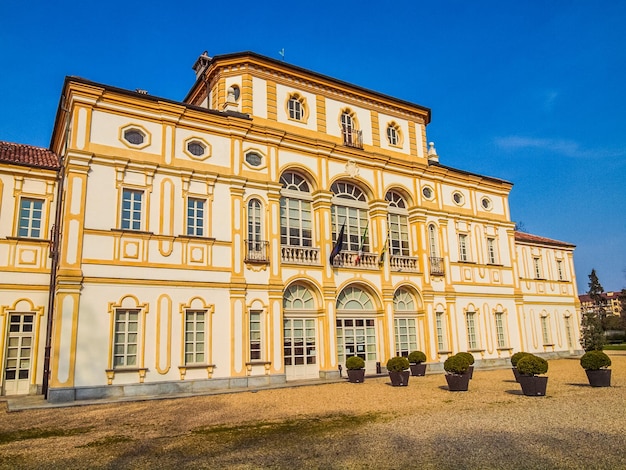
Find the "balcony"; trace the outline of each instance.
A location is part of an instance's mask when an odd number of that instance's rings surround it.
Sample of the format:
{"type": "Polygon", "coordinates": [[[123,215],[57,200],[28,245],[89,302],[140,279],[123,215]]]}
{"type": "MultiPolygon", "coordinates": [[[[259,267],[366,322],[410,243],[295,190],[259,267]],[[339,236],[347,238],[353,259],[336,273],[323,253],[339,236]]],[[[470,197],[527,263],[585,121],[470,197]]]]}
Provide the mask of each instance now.
{"type": "Polygon", "coordinates": [[[443,258],[435,257],[430,257],[430,274],[434,276],[444,276],[445,273],[444,268],[444,262],[443,258]]]}
{"type": "Polygon", "coordinates": [[[354,148],[363,149],[362,131],[349,128],[344,126],[342,129],[342,133],[343,141],[344,145],[350,147],[354,148]]]}
{"type": "Polygon", "coordinates": [[[320,265],[319,256],[319,248],[297,246],[281,245],[281,262],[283,263],[305,265],[320,265]]]}
{"type": "Polygon", "coordinates": [[[245,240],[245,262],[254,263],[269,264],[269,241],[261,241],[245,240]]]}
{"type": "Polygon", "coordinates": [[[379,255],[375,253],[364,253],[359,257],[359,253],[355,251],[341,251],[333,260],[333,267],[352,268],[379,269],[378,261],[379,259],[379,255]]]}
{"type": "Polygon", "coordinates": [[[390,267],[391,271],[398,272],[412,272],[416,273],[419,272],[419,258],[415,257],[396,255],[392,255],[390,258],[390,267]]]}

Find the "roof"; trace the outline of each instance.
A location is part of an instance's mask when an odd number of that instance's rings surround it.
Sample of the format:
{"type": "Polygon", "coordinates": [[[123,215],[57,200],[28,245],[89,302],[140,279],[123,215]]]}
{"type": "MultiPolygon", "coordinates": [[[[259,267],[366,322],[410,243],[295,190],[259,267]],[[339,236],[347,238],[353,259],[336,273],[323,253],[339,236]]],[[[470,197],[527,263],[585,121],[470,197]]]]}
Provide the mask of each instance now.
{"type": "Polygon", "coordinates": [[[470,176],[472,176],[498,183],[511,185],[512,187],[513,183],[506,180],[500,178],[483,175],[447,166],[435,161],[429,160],[427,165],[434,167],[438,167],[446,170],[455,172],[470,176]]]}
{"type": "Polygon", "coordinates": [[[0,162],[32,167],[57,170],[60,168],[60,162],[58,156],[50,150],[43,148],[34,146],[3,141],[0,141],[0,162]]]}
{"type": "Polygon", "coordinates": [[[539,244],[569,248],[575,248],[575,245],[570,243],[556,240],[526,233],[525,232],[515,231],[515,241],[530,243],[535,244],[539,244]]]}
{"type": "MultiPolygon", "coordinates": [[[[600,293],[600,297],[607,300],[620,300],[621,291],[610,291],[608,292],[604,292],[600,293]]],[[[591,298],[589,294],[581,294],[578,299],[582,302],[592,302],[591,298]]]]}
{"type": "MultiPolygon", "coordinates": [[[[305,74],[318,79],[332,83],[338,86],[344,87],[386,100],[390,100],[402,105],[421,110],[426,114],[426,125],[431,121],[431,109],[427,107],[366,88],[326,75],[301,67],[288,63],[283,60],[279,60],[250,51],[245,51],[218,55],[209,58],[209,62],[208,67],[220,61],[237,60],[255,60],[265,62],[277,67],[297,73],[305,74]]],[[[202,81],[200,76],[183,101],[187,101],[190,97],[195,89],[202,81]]]]}

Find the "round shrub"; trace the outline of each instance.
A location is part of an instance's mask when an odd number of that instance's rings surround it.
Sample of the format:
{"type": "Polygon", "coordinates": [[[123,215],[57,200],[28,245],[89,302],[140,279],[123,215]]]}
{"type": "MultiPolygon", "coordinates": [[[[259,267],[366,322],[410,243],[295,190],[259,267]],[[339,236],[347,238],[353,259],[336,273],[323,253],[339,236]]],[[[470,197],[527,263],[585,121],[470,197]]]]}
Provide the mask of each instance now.
{"type": "Polygon", "coordinates": [[[471,353],[467,352],[460,352],[456,354],[464,357],[468,360],[469,364],[469,365],[473,365],[475,361],[474,357],[471,353]]]}
{"type": "Polygon", "coordinates": [[[588,370],[598,370],[606,368],[611,365],[611,360],[608,355],[601,351],[597,350],[593,350],[585,353],[580,359],[580,363],[583,369],[588,370]]]}
{"type": "Polygon", "coordinates": [[[516,352],[518,353],[514,353],[511,357],[510,360],[513,367],[517,367],[517,364],[520,359],[525,356],[529,354],[531,354],[527,352],[516,352]]]}
{"type": "Polygon", "coordinates": [[[522,374],[527,375],[536,375],[545,374],[548,370],[548,362],[544,359],[540,357],[536,356],[532,354],[527,354],[518,361],[517,366],[518,371],[522,374]]]}
{"type": "Polygon", "coordinates": [[[349,370],[356,370],[361,369],[365,367],[365,362],[361,357],[355,356],[351,356],[353,357],[349,357],[346,361],[346,368],[349,370]]]}
{"type": "Polygon", "coordinates": [[[403,371],[409,369],[410,365],[408,358],[400,356],[396,356],[388,360],[386,365],[388,372],[398,372],[403,371]]]}
{"type": "Polygon", "coordinates": [[[463,374],[467,372],[470,365],[469,361],[467,357],[459,354],[457,354],[447,358],[444,363],[444,370],[449,373],[454,374],[463,374]]]}
{"type": "Polygon", "coordinates": [[[408,359],[410,363],[419,364],[426,361],[427,358],[425,354],[421,351],[413,351],[408,355],[408,359]]]}

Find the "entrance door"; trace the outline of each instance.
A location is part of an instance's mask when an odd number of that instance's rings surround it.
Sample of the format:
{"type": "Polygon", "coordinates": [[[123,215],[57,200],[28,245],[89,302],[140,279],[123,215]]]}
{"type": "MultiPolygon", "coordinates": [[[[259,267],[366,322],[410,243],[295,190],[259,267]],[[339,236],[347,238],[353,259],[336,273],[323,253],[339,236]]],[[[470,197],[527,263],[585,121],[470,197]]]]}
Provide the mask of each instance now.
{"type": "Polygon", "coordinates": [[[284,359],[286,378],[288,380],[292,380],[314,378],[319,378],[319,367],[317,361],[315,319],[284,318],[284,359]]]}
{"type": "Polygon", "coordinates": [[[366,373],[376,373],[376,343],[375,320],[372,318],[338,318],[336,322],[337,345],[339,362],[344,368],[347,357],[358,356],[365,360],[366,373]]]}
{"type": "Polygon", "coordinates": [[[30,387],[30,380],[31,372],[34,314],[10,314],[7,344],[4,378],[4,395],[28,394],[30,387]]]}

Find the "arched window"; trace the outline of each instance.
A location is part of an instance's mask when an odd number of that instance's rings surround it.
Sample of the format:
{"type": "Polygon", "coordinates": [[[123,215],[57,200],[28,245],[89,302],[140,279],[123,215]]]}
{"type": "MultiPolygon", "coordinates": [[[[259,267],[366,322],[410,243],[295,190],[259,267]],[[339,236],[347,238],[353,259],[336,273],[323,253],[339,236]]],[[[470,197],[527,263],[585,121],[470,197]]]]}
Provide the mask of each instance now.
{"type": "Polygon", "coordinates": [[[283,298],[283,357],[287,379],[319,378],[319,368],[317,364],[315,304],[314,296],[310,289],[300,284],[292,284],[285,291],[283,298]]]}
{"type": "Polygon", "coordinates": [[[294,120],[301,121],[305,119],[305,111],[303,99],[297,94],[292,94],[288,101],[288,108],[289,118],[294,120]]]}
{"type": "Polygon", "coordinates": [[[362,148],[362,133],[358,129],[357,123],[353,111],[346,109],[342,111],[340,118],[340,122],[344,145],[352,147],[362,148]]]}
{"type": "Polygon", "coordinates": [[[430,257],[439,257],[438,251],[437,236],[436,228],[434,224],[430,224],[428,227],[429,252],[430,257]]]}
{"type": "Polygon", "coordinates": [[[314,297],[310,290],[305,286],[298,284],[291,284],[285,291],[283,298],[283,308],[285,311],[294,310],[310,310],[314,308],[314,297]]]}
{"type": "Polygon", "coordinates": [[[399,288],[394,294],[394,315],[395,337],[395,351],[397,356],[408,356],[409,353],[418,349],[417,332],[417,318],[416,301],[412,294],[405,288],[399,288]]]}
{"type": "Polygon", "coordinates": [[[311,196],[309,186],[305,179],[297,173],[291,172],[286,172],[279,178],[282,185],[280,204],[281,244],[285,245],[309,247],[312,246],[312,227],[311,196]]]}
{"type": "Polygon", "coordinates": [[[388,191],[385,198],[389,203],[388,221],[389,233],[389,248],[391,255],[409,256],[408,214],[406,207],[406,203],[403,197],[395,191],[388,191]]]}
{"type": "Polygon", "coordinates": [[[387,129],[387,138],[390,145],[395,146],[399,146],[400,144],[400,134],[399,127],[396,123],[392,122],[388,124],[387,129]]]}
{"type": "Polygon", "coordinates": [[[247,210],[248,214],[247,221],[247,239],[246,244],[247,246],[246,261],[267,262],[268,260],[267,246],[268,242],[263,240],[262,227],[262,203],[257,199],[251,199],[248,203],[247,210]]]}
{"type": "Polygon", "coordinates": [[[344,235],[345,233],[344,248],[348,251],[359,251],[362,243],[365,252],[369,252],[369,238],[366,232],[366,228],[368,224],[368,205],[366,201],[365,195],[358,187],[353,184],[344,182],[336,182],[330,187],[334,195],[332,202],[331,210],[333,233],[333,242],[335,242],[342,227],[345,226],[344,235]]]}
{"type": "Polygon", "coordinates": [[[346,358],[357,355],[366,361],[366,371],[375,372],[377,356],[376,349],[376,333],[374,304],[370,296],[359,287],[348,286],[339,293],[336,304],[337,313],[336,330],[338,360],[340,364],[345,364],[346,358]]]}

